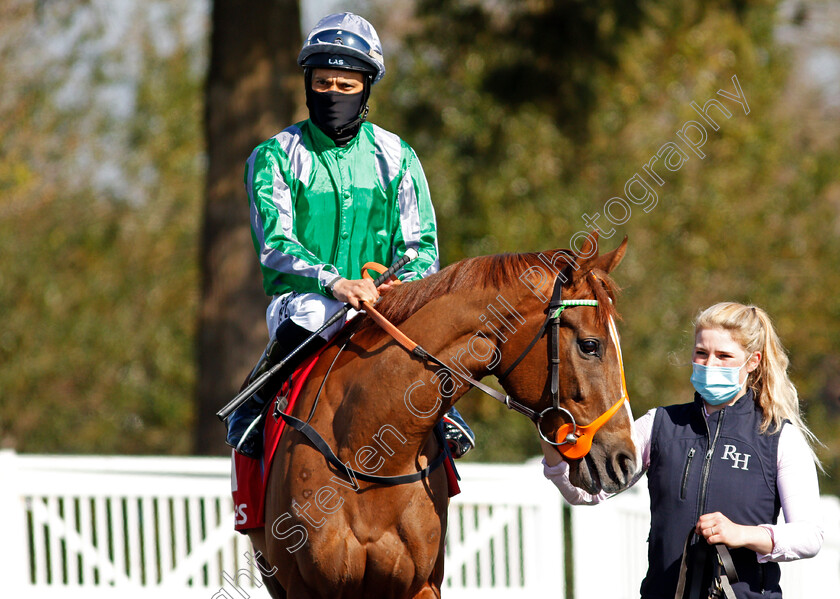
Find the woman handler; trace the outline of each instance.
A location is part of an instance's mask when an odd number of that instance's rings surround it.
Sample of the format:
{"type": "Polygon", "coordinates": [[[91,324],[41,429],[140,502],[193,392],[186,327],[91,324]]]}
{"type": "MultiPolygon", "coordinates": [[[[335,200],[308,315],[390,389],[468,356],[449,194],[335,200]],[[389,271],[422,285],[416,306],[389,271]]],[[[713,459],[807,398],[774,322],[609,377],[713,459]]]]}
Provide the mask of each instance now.
{"type": "MultiPolygon", "coordinates": [[[[693,402],[652,409],[634,423],[634,439],[642,454],[643,472],[647,472],[651,506],[651,526],[648,551],[649,567],[641,586],[642,599],[672,599],[675,595],[686,536],[693,527],[695,535],[692,553],[710,544],[722,544],[730,548],[739,582],[732,586],[737,598],[781,598],[779,562],[811,557],[822,547],[823,532],[818,523],[819,497],[816,469],[818,461],[810,445],[818,442],[801,419],[797,392],[787,374],[788,359],[768,315],[760,308],[734,303],[720,303],[703,310],[696,319],[691,382],[696,392],[693,402]],[[784,510],[785,523],[777,523],[780,507],[784,510]]],[[[570,484],[567,465],[553,447],[544,443],[544,474],[556,485],[569,504],[596,504],[610,496],[604,493],[592,496],[570,484]]],[[[701,587],[706,594],[713,585],[711,566],[690,575],[703,577],[701,587]]]]}

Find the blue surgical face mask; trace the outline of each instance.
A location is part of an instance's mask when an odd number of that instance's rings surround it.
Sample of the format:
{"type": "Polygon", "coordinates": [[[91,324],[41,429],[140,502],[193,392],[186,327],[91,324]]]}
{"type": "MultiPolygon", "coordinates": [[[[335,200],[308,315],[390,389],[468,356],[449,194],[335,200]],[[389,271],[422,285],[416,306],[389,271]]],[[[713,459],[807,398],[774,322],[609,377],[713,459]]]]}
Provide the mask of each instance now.
{"type": "Polygon", "coordinates": [[[693,363],[693,371],[691,377],[691,382],[695,389],[706,402],[711,405],[718,405],[726,403],[732,400],[742,388],[740,381],[740,371],[746,362],[740,366],[736,367],[706,366],[697,363],[693,363]]]}

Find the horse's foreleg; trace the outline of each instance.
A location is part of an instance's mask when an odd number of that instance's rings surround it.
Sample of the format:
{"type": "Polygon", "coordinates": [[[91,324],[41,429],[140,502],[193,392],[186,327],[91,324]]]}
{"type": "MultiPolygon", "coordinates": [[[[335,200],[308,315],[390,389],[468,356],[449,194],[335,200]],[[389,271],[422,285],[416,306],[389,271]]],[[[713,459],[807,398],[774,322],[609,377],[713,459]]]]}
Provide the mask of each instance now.
{"type": "Polygon", "coordinates": [[[440,588],[443,580],[444,558],[443,547],[441,547],[439,554],[429,579],[416,595],[412,599],[441,599],[441,592],[440,588]]]}
{"type": "Polygon", "coordinates": [[[267,589],[273,599],[287,599],[287,595],[285,591],[273,574],[277,570],[266,560],[266,546],[265,533],[264,529],[252,529],[247,531],[250,540],[254,550],[254,555],[257,562],[260,573],[267,589]]]}
{"type": "Polygon", "coordinates": [[[412,599],[441,599],[441,592],[439,586],[435,584],[427,582],[416,595],[414,595],[412,599]]]}

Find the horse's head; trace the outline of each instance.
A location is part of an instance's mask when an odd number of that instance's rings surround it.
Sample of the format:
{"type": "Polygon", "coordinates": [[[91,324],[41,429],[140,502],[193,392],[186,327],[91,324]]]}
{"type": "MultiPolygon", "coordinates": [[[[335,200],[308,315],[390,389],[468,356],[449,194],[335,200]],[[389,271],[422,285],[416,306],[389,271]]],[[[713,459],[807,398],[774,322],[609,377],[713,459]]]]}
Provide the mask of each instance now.
{"type": "Polygon", "coordinates": [[[525,406],[537,423],[541,437],[555,446],[570,465],[570,481],[593,494],[603,490],[615,492],[626,487],[638,469],[637,453],[632,438],[632,417],[626,395],[618,335],[615,327],[614,286],[608,275],[620,262],[626,249],[626,238],[616,250],[598,256],[598,234],[593,232],[577,255],[561,250],[538,254],[539,259],[518,279],[529,290],[516,306],[527,324],[504,345],[502,359],[497,371],[501,382],[514,401],[525,406]]]}

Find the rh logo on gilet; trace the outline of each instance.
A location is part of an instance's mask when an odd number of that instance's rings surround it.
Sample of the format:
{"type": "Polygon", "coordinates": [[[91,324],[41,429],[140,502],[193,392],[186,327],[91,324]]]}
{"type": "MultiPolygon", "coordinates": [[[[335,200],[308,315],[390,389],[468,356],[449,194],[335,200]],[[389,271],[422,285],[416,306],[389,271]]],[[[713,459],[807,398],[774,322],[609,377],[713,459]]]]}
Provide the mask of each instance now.
{"type": "Polygon", "coordinates": [[[743,454],[734,450],[738,449],[733,445],[726,444],[724,447],[724,452],[721,460],[732,460],[733,462],[732,468],[739,468],[743,470],[748,470],[748,464],[751,454],[743,454]]]}

